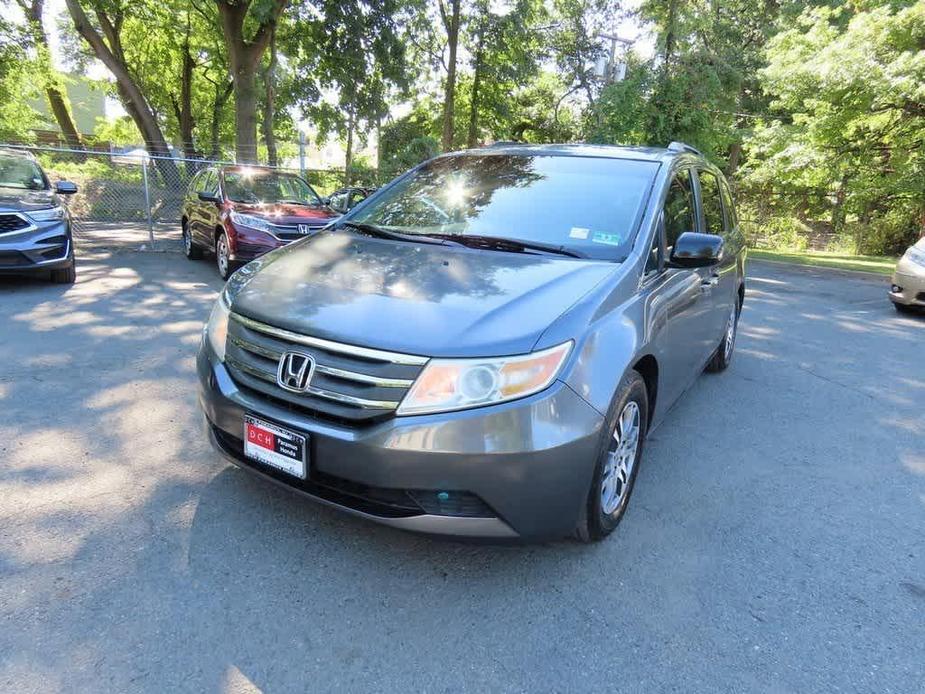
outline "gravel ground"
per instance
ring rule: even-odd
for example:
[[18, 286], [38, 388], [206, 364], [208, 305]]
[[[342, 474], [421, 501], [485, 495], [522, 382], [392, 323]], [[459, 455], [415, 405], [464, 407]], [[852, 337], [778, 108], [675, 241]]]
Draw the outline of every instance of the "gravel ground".
[[631, 506], [616, 536], [589, 547], [568, 541], [532, 546], [461, 544], [422, 538], [356, 520], [269, 486], [223, 463], [202, 437], [194, 387], [194, 355], [202, 323], [220, 284], [211, 263], [190, 263], [177, 253], [84, 248], [76, 286], [66, 288], [29, 280], [0, 279], [0, 691], [266, 691], [493, 691], [925, 692], [925, 318], [898, 316], [887, 301], [885, 280], [753, 263], [736, 360], [728, 372], [701, 377], [651, 437]]

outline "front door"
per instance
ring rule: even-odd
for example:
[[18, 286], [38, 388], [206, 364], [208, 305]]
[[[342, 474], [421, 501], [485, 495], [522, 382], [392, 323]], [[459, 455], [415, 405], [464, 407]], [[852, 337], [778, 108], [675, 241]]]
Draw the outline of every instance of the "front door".
[[[645, 287], [647, 291], [653, 341], [660, 366], [659, 391], [659, 405], [665, 411], [700, 372], [708, 356], [709, 344], [712, 340], [713, 305], [708, 282], [712, 270], [664, 268], [662, 262], [662, 267], [646, 279]], [[690, 171], [684, 170], [677, 173], [672, 180], [662, 213], [657, 241], [662, 246], [659, 255], [665, 260], [669, 257], [674, 244], [681, 233], [697, 230], [697, 216], [693, 184]]]

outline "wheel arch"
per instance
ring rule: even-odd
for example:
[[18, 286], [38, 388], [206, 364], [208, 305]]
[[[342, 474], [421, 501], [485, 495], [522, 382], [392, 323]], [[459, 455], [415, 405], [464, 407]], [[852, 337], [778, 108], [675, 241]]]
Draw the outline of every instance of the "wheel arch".
[[637, 360], [632, 367], [642, 377], [646, 387], [648, 403], [647, 422], [647, 430], [652, 422], [656, 406], [658, 391], [659, 365], [656, 358], [651, 354], [647, 354]]

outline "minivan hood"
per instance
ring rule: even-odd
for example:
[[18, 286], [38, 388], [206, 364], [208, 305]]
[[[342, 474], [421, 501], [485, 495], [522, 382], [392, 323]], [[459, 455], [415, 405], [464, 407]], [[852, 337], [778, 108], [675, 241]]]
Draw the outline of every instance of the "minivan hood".
[[233, 311], [259, 321], [297, 332], [340, 342], [426, 356], [485, 356], [530, 352], [548, 325], [620, 266], [612, 262], [576, 260], [558, 256], [473, 250], [458, 247], [399, 242], [358, 236], [346, 231], [328, 231], [274, 252], [251, 263], [230, 281]]
[[56, 204], [57, 198], [53, 190], [30, 190], [18, 188], [0, 187], [0, 209], [23, 211], [29, 211], [51, 207]]

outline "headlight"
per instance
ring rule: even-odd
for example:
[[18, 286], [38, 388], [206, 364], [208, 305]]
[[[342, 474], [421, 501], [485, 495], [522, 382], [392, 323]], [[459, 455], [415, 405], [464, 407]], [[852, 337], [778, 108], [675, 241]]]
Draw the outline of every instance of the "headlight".
[[33, 220], [40, 222], [53, 221], [63, 219], [66, 215], [66, 207], [59, 205], [54, 207], [43, 209], [30, 211], [28, 214]]
[[404, 415], [451, 411], [508, 401], [528, 396], [547, 388], [556, 377], [572, 346], [570, 341], [549, 349], [519, 356], [483, 359], [433, 359], [428, 362], [400, 404], [396, 414]]
[[921, 266], [925, 266], [925, 252], [920, 251], [914, 247], [910, 247], [906, 252], [906, 257], [913, 262]]
[[224, 290], [215, 303], [208, 322], [206, 326], [206, 336], [214, 352], [220, 361], [224, 361], [230, 309]]
[[232, 211], [229, 216], [234, 224], [266, 232], [271, 234], [271, 227], [269, 222], [265, 219], [252, 215], [239, 213]]

